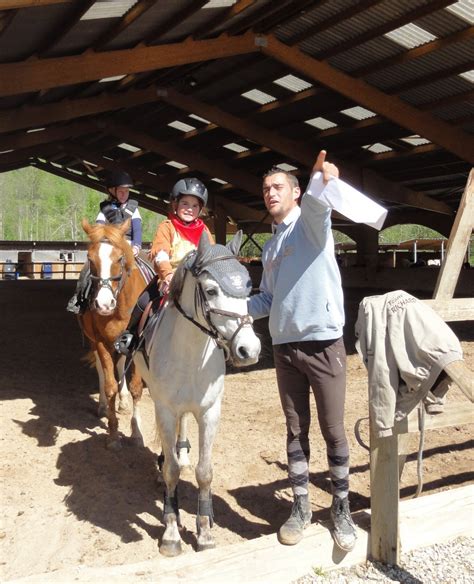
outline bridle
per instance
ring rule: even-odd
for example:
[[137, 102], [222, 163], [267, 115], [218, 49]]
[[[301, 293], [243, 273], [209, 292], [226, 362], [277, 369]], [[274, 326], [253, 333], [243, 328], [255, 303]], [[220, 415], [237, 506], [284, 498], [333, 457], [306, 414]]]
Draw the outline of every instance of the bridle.
[[[248, 314], [240, 314], [235, 312], [227, 311], [211, 307], [203, 289], [201, 282], [197, 281], [195, 288], [195, 317], [191, 316], [186, 313], [179, 302], [178, 297], [181, 291], [173, 299], [173, 303], [180, 314], [203, 332], [214, 340], [219, 348], [223, 350], [227, 362], [231, 357], [231, 346], [234, 339], [241, 329], [246, 326], [251, 326], [253, 322], [253, 318]], [[229, 317], [237, 320], [238, 325], [232, 336], [228, 339], [222, 335], [212, 321], [211, 316], [213, 314]], [[205, 269], [207, 265], [220, 261], [232, 259], [237, 261], [234, 256], [219, 256], [209, 260], [197, 269], [193, 267], [186, 267], [185, 271], [190, 273], [196, 281]], [[196, 320], [196, 315], [200, 308], [208, 328]]]
[[[91, 273], [90, 277], [95, 286], [97, 294], [100, 289], [105, 288], [110, 290], [113, 296], [114, 300], [116, 300], [122, 289], [125, 283], [126, 277], [130, 274], [130, 270], [125, 268], [125, 257], [123, 254], [120, 260], [120, 274], [106, 278], [101, 278], [100, 276], [96, 276]], [[114, 289], [112, 286], [112, 282], [119, 282], [118, 286]], [[110, 241], [106, 239], [102, 239], [99, 243], [110, 243]]]

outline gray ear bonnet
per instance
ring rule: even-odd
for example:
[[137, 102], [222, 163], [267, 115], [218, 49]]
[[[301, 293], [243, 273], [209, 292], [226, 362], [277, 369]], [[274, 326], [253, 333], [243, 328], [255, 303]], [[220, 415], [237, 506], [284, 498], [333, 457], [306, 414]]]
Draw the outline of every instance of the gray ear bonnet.
[[190, 254], [187, 263], [194, 275], [199, 275], [204, 272], [208, 272], [212, 278], [214, 278], [225, 293], [231, 297], [242, 298], [249, 296], [252, 288], [252, 284], [247, 268], [241, 264], [230, 250], [225, 246], [218, 244], [208, 247], [202, 254]]

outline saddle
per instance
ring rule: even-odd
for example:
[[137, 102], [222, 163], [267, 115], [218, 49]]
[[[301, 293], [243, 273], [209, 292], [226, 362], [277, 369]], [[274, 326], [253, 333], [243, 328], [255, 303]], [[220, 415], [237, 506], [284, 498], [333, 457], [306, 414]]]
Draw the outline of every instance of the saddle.
[[155, 276], [156, 273], [151, 263], [147, 260], [142, 257], [143, 256], [138, 255], [135, 259], [136, 264], [146, 283], [147, 286]]

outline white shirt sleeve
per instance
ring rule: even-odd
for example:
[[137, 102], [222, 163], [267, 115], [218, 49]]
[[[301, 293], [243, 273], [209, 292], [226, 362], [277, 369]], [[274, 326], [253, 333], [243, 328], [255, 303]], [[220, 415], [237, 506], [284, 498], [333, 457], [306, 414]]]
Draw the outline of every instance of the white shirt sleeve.
[[316, 172], [312, 177], [305, 194], [308, 195], [319, 201], [324, 206], [335, 210], [356, 223], [364, 223], [378, 230], [382, 228], [384, 222], [388, 211], [383, 207], [353, 187], [338, 178], [331, 178], [325, 186], [321, 172]]

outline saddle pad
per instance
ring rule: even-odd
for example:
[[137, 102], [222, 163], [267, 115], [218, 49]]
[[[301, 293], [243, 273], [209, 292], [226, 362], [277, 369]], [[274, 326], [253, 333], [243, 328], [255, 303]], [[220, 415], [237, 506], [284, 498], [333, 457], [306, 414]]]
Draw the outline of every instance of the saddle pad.
[[136, 256], [135, 261], [147, 285], [149, 284], [156, 274], [151, 264], [140, 256]]

